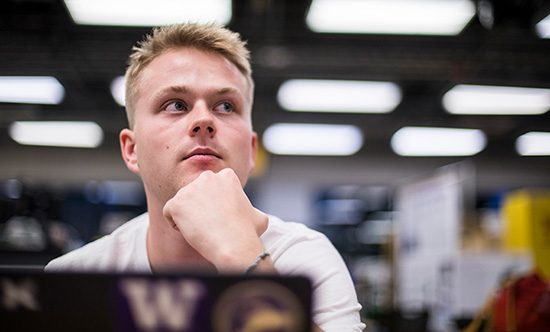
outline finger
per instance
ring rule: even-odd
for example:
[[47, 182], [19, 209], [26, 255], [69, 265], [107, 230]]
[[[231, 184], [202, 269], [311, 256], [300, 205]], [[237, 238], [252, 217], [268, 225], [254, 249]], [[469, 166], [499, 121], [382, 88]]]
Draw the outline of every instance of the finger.
[[165, 219], [169, 224], [171, 228], [179, 232], [181, 232], [180, 231], [177, 225], [172, 217], [170, 213], [170, 201], [164, 206], [163, 211], [163, 213], [165, 217]]
[[179, 228], [178, 227], [175, 222], [171, 219], [170, 218], [169, 222], [171, 226], [175, 231], [180, 232]]

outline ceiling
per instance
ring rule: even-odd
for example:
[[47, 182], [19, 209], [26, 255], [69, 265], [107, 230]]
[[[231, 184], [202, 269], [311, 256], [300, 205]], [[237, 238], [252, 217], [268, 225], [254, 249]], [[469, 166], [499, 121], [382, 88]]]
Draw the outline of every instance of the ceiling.
[[[228, 27], [241, 33], [251, 49], [256, 86], [254, 127], [260, 134], [273, 122], [353, 123], [362, 128], [367, 146], [359, 154], [392, 153], [388, 142], [395, 131], [404, 125], [420, 125], [475, 128], [485, 131], [489, 142], [486, 150], [481, 153], [487, 158], [507, 160], [518, 158], [513, 147], [517, 136], [529, 131], [550, 131], [550, 113], [534, 116], [460, 116], [447, 114], [441, 104], [441, 98], [448, 89], [459, 83], [522, 86], [550, 88], [550, 40], [537, 38], [534, 29], [534, 24], [550, 12], [550, 2], [543, 0], [495, 0], [495, 23], [492, 29], [485, 29], [475, 17], [459, 36], [400, 36], [390, 35], [318, 34], [308, 30], [304, 19], [310, 0], [235, 0], [233, 7], [233, 18]], [[7, 135], [8, 125], [15, 120], [94, 120], [106, 131], [107, 141], [126, 125], [123, 108], [117, 105], [110, 95], [109, 86], [112, 79], [123, 74], [130, 49], [150, 28], [82, 26], [75, 25], [61, 0], [2, 0], [0, 7], [0, 76], [17, 75], [51, 75], [56, 77], [66, 89], [66, 97], [60, 105], [0, 104], [0, 143], [13, 144]], [[354, 79], [398, 82], [403, 91], [403, 101], [390, 115], [358, 114], [347, 115], [286, 112], [277, 105], [276, 96], [279, 85], [288, 78]], [[537, 159], [541, 166], [550, 170], [549, 156]]]

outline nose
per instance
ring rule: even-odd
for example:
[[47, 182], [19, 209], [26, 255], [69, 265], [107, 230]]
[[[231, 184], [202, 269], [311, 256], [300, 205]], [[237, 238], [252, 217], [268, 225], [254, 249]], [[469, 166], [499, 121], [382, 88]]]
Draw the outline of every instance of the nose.
[[205, 135], [214, 136], [216, 132], [216, 128], [213, 114], [207, 107], [201, 106], [196, 106], [191, 112], [188, 116], [191, 116], [190, 129], [190, 136]]

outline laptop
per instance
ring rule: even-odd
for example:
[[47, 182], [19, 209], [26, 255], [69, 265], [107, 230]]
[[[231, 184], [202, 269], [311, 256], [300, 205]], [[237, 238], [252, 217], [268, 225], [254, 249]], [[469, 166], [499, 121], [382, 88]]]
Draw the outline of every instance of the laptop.
[[107, 331], [226, 332], [311, 332], [311, 284], [306, 277], [272, 276], [211, 275], [168, 273], [164, 274], [110, 273], [45, 273], [36, 271], [2, 270], [0, 274], [0, 320], [3, 331], [72, 331]]

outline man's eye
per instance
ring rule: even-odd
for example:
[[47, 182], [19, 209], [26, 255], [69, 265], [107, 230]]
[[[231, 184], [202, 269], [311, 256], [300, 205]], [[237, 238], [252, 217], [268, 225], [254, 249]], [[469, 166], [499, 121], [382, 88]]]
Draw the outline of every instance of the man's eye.
[[216, 107], [216, 110], [226, 113], [230, 113], [234, 110], [232, 105], [229, 103], [222, 103]]
[[170, 103], [166, 106], [165, 110], [169, 112], [181, 112], [186, 110], [186, 107], [184, 103], [180, 101], [175, 101]]

